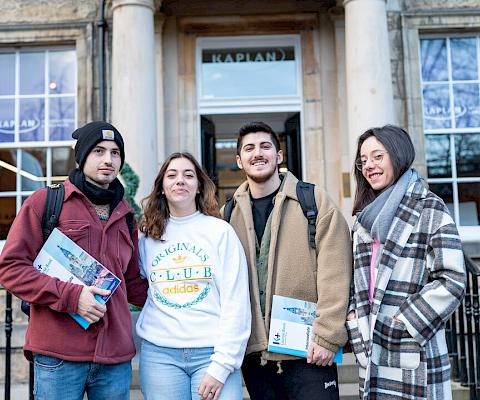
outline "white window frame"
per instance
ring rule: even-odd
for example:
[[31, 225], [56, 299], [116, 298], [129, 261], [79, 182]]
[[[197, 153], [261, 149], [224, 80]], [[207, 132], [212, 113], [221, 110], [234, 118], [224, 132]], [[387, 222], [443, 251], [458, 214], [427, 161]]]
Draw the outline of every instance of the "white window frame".
[[[433, 85], [444, 85], [448, 84], [449, 90], [450, 112], [450, 119], [453, 127], [455, 116], [453, 98], [453, 83], [476, 83], [480, 85], [480, 33], [472, 31], [459, 34], [440, 33], [438, 34], [426, 34], [419, 37], [418, 55], [420, 70], [420, 91], [422, 103], [422, 119], [424, 115], [423, 110], [424, 101], [423, 96], [423, 90], [424, 84]], [[428, 183], [447, 183], [452, 185], [453, 203], [453, 216], [461, 235], [463, 241], [473, 241], [478, 240], [478, 235], [480, 231], [480, 226], [460, 226], [460, 217], [458, 191], [458, 183], [480, 183], [480, 171], [477, 177], [457, 177], [455, 148], [454, 143], [454, 135], [474, 133], [480, 134], [480, 126], [477, 128], [448, 128], [428, 129], [424, 128], [424, 135], [449, 135], [450, 147], [450, 159], [452, 176], [448, 178], [428, 178]], [[450, 38], [475, 37], [477, 46], [477, 79], [465, 81], [457, 80], [452, 80], [452, 69], [450, 47]], [[448, 80], [444, 81], [430, 81], [424, 82], [421, 69], [421, 48], [420, 41], [424, 39], [445, 39], [447, 48], [447, 64]]]
[[[248, 36], [212, 37], [205, 37], [197, 38], [196, 53], [197, 98], [199, 115], [218, 114], [269, 113], [289, 111], [294, 111], [301, 112], [303, 96], [302, 71], [302, 57], [300, 35], [294, 34], [290, 35], [270, 35]], [[245, 47], [253, 48], [258, 47], [293, 46], [295, 54], [297, 95], [237, 97], [210, 99], [201, 99], [202, 87], [201, 71], [202, 65], [202, 53], [203, 49]]]
[[[72, 93], [51, 94], [48, 87], [49, 67], [49, 53], [64, 50], [70, 50], [77, 51], [75, 45], [57, 45], [53, 44], [50, 46], [23, 46], [19, 48], [3, 47], [0, 49], [1, 53], [15, 53], [15, 94], [11, 95], [0, 95], [0, 99], [13, 99], [15, 103], [15, 121], [14, 142], [0, 142], [0, 149], [16, 150], [18, 163], [21, 166], [22, 150], [31, 148], [42, 149], [46, 149], [46, 171], [45, 182], [47, 186], [55, 180], [64, 180], [63, 176], [56, 179], [52, 175], [52, 150], [55, 148], [73, 147], [75, 140], [53, 141], [49, 141], [49, 106], [51, 98], [74, 97], [74, 117], [75, 121], [74, 126], [77, 127], [78, 121], [78, 64], [75, 70], [75, 74], [74, 87], [76, 91]], [[45, 117], [44, 140], [38, 141], [19, 142], [19, 101], [24, 98], [39, 98], [45, 100]], [[45, 52], [45, 85], [43, 94], [23, 95], [20, 94], [20, 73], [19, 69], [20, 65], [19, 61], [20, 53], [34, 52], [39, 51]], [[21, 189], [21, 171], [16, 171], [16, 191], [0, 191], [0, 197], [16, 197], [16, 212], [18, 212], [23, 202], [22, 198], [30, 196], [34, 191], [26, 191]]]

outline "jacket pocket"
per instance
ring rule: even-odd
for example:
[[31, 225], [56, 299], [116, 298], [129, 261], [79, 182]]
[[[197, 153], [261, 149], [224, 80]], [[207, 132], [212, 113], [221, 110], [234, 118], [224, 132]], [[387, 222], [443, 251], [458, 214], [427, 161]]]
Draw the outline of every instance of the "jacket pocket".
[[358, 328], [358, 319], [352, 320], [346, 320], [346, 326], [350, 344], [357, 360], [357, 361], [361, 367], [366, 368], [367, 364], [366, 350], [364, 342], [360, 332]]
[[58, 227], [61, 232], [63, 233], [84, 250], [90, 254], [90, 225], [84, 221], [69, 220], [63, 222], [61, 226]]
[[418, 368], [420, 364], [420, 359], [421, 347], [408, 332], [403, 322], [392, 318], [388, 316], [379, 314], [376, 321], [373, 335], [372, 362], [379, 366], [384, 366], [409, 370], [413, 370]]

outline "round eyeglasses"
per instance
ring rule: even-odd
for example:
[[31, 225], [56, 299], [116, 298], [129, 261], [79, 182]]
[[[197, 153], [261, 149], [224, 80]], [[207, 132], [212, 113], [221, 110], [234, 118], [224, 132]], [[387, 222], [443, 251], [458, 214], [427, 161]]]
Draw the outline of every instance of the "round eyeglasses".
[[[387, 155], [388, 153], [389, 152], [385, 152], [381, 153], [378, 153], [372, 156], [370, 159], [373, 163], [373, 164], [377, 166], [381, 164], [386, 153]], [[369, 158], [358, 158], [355, 162], [355, 166], [359, 171], [363, 171], [364, 167], [365, 168]]]

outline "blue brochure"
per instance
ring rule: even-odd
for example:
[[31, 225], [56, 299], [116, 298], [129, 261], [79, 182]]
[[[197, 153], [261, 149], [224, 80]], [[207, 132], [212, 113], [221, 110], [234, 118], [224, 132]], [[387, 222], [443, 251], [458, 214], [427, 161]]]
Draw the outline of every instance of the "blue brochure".
[[[277, 295], [273, 297], [268, 346], [268, 351], [302, 357], [306, 358], [313, 333], [312, 325], [313, 321], [316, 317], [316, 309], [317, 305], [315, 303]], [[334, 357], [334, 363], [341, 364], [343, 359], [343, 349], [339, 348]]]
[[[66, 282], [70, 282], [86, 286], [95, 286], [103, 289], [110, 290], [110, 295], [106, 296], [95, 295], [95, 299], [104, 305], [120, 284], [120, 279], [96, 260], [59, 230], [55, 228], [50, 235], [37, 256], [33, 264], [35, 268], [41, 272]], [[74, 320], [78, 322], [85, 330], [91, 324], [78, 314], [70, 314]]]

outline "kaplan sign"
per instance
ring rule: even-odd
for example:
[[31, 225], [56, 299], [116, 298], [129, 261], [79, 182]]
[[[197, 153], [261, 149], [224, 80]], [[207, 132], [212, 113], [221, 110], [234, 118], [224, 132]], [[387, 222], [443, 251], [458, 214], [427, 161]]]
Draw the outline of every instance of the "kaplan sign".
[[[40, 127], [41, 121], [37, 118], [30, 118], [28, 119], [24, 119], [20, 120], [19, 129], [20, 134], [24, 133], [28, 133], [33, 131]], [[15, 119], [0, 119], [0, 133], [14, 135], [15, 131]]]
[[294, 61], [295, 59], [294, 46], [289, 46], [287, 47], [267, 47], [232, 49], [206, 49], [202, 51], [202, 63], [231, 63], [254, 62], [271, 62]]

